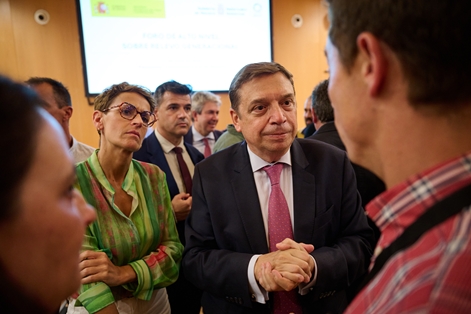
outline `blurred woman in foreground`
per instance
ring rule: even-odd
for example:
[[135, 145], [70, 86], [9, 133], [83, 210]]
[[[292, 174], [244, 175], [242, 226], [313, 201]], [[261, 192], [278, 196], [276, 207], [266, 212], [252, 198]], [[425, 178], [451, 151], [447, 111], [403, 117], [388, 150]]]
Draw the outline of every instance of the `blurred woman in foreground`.
[[82, 197], [73, 187], [76, 178], [73, 160], [69, 153], [65, 137], [57, 121], [37, 105], [39, 103], [33, 91], [4, 77], [0, 77], [0, 210], [0, 313], [53, 313], [57, 311], [61, 302], [79, 288], [81, 276], [78, 263], [85, 227], [96, 217], [93, 209], [87, 205]]
[[85, 313], [84, 308], [90, 313], [171, 313], [165, 288], [178, 278], [179, 268], [183, 247], [178, 238], [171, 203], [164, 172], [154, 165], [139, 162], [132, 159], [132, 154], [140, 148], [148, 127], [155, 123], [154, 109], [155, 105], [154, 100], [148, 91], [138, 86], [123, 83], [112, 86], [95, 98], [94, 124], [100, 135], [100, 148], [84, 162], [77, 165], [78, 188], [83, 194], [86, 200], [97, 209], [97, 219], [88, 229], [80, 264], [83, 285], [74, 308], [67, 313]]

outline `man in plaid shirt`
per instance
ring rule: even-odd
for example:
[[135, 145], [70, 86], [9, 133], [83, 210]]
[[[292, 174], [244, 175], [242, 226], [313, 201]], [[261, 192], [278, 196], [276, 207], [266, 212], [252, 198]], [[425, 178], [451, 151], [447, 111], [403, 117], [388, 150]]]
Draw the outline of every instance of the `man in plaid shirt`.
[[[372, 267], [377, 256], [434, 204], [471, 183], [471, 7], [471, 2], [462, 0], [447, 1], [439, 0], [328, 0], [329, 6], [330, 27], [326, 50], [330, 71], [329, 95], [335, 110], [335, 122], [352, 161], [370, 169], [386, 183], [388, 190], [369, 203], [366, 209], [382, 232], [372, 260]], [[360, 292], [347, 309], [347, 313], [471, 313], [471, 206], [467, 205], [454, 215], [428, 230], [412, 245], [392, 256], [377, 275]]]

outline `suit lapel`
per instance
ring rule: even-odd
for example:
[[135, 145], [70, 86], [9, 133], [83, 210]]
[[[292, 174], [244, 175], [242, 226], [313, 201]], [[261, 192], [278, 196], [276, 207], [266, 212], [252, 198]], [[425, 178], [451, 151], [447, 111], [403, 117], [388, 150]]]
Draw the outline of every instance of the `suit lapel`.
[[166, 174], [167, 185], [172, 198], [179, 193], [178, 187], [169, 166], [167, 161], [163, 150], [155, 134], [151, 134], [148, 138], [147, 149], [149, 156], [149, 160], [154, 164], [158, 166], [162, 169]]
[[315, 194], [315, 176], [307, 170], [309, 163], [303, 150], [300, 144], [295, 140], [292, 145], [291, 150], [293, 184], [294, 206], [294, 226], [293, 230], [295, 241], [307, 243], [311, 243], [314, 230], [315, 206], [316, 195]]
[[230, 180], [235, 196], [235, 200], [244, 229], [247, 236], [253, 253], [267, 253], [269, 252], [261, 210], [257, 191], [247, 150], [247, 144], [245, 143], [238, 147], [233, 156], [234, 165]]

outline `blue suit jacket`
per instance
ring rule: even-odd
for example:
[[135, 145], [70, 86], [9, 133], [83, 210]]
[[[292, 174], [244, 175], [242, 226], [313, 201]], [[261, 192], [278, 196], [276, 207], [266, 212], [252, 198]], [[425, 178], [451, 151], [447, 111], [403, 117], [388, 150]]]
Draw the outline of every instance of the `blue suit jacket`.
[[[254, 254], [263, 254], [269, 252], [258, 196], [246, 143], [242, 142], [210, 156], [196, 166], [193, 184], [193, 209], [186, 221], [186, 244], [182, 265], [186, 277], [204, 291], [202, 302], [205, 314], [220, 313], [270, 313], [270, 305], [263, 305], [252, 301], [247, 278], [248, 262]], [[294, 211], [294, 241], [314, 244], [315, 250], [311, 253], [316, 260], [318, 267], [317, 283], [307, 295], [300, 297], [305, 313], [341, 313], [347, 305], [346, 289], [365, 274], [372, 254], [374, 238], [363, 211], [357, 191], [354, 172], [345, 152], [327, 144], [312, 140], [298, 139], [291, 145]]]
[[[151, 163], [158, 166], [163, 171], [166, 173], [166, 178], [169, 191], [171, 198], [180, 193], [177, 184], [169, 166], [160, 143], [154, 133], [153, 133], [144, 139], [143, 143], [140, 149], [133, 154], [133, 158], [145, 162]], [[204, 159], [204, 156], [198, 150], [188, 143], [184, 143], [187, 151], [194, 165]], [[177, 222], [177, 227], [180, 237], [181, 242], [185, 245], [184, 230], [184, 221]]]

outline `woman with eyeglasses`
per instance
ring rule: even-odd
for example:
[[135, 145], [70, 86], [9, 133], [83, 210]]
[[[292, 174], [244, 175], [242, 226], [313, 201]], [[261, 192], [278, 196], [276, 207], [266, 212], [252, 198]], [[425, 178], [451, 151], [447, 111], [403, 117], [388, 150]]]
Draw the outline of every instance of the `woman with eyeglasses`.
[[79, 265], [82, 277], [82, 286], [75, 304], [71, 303], [68, 313], [171, 313], [165, 287], [177, 280], [183, 247], [179, 240], [175, 225], [171, 202], [164, 174], [157, 166], [133, 160], [132, 154], [140, 148], [148, 127], [155, 123], [154, 109], [155, 103], [149, 91], [141, 87], [125, 83], [121, 83], [108, 88], [95, 98], [95, 110], [93, 114], [93, 122], [100, 135], [100, 148], [85, 161], [77, 165], [77, 187], [83, 194], [85, 199], [97, 209], [97, 219], [87, 230]]

